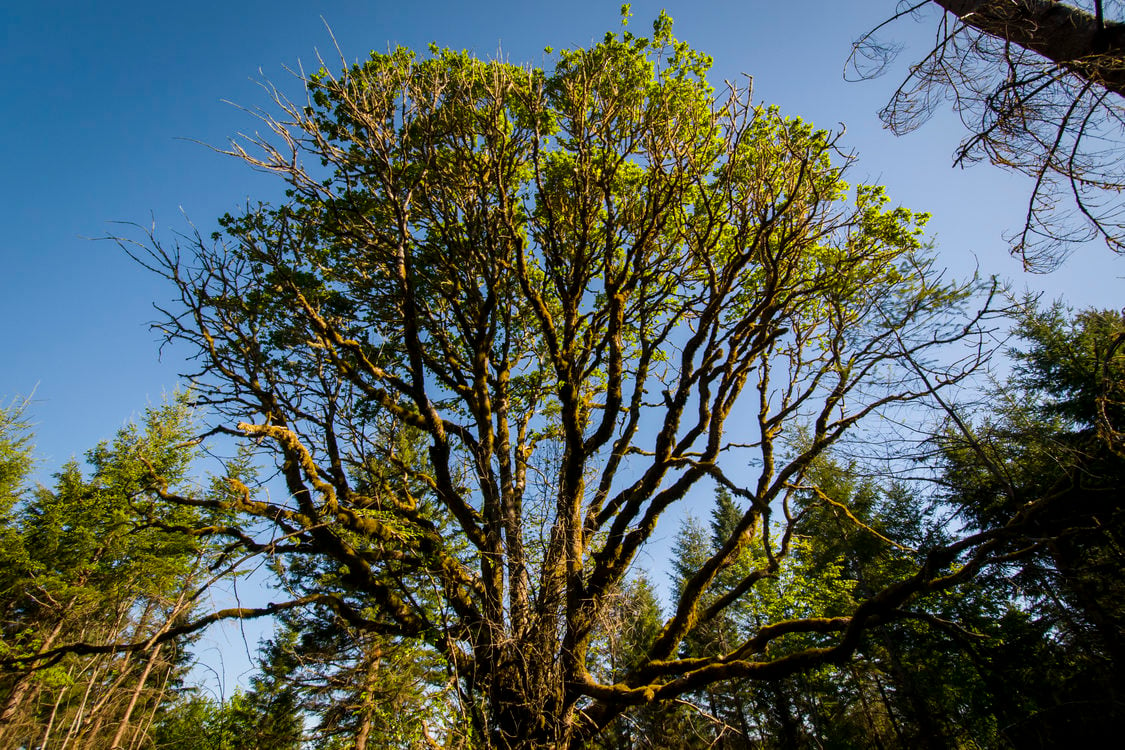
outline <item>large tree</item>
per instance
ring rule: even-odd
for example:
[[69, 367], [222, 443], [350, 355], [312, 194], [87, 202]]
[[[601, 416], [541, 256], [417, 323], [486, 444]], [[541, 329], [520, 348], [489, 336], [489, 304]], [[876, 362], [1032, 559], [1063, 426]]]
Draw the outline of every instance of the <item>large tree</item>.
[[[669, 18], [660, 16], [651, 39], [612, 34], [588, 49], [560, 51], [551, 72], [434, 48], [428, 57], [400, 49], [306, 78], [307, 100], [276, 99], [278, 114], [262, 116], [267, 135], [235, 143], [230, 152], [280, 179], [287, 198], [223, 218], [219, 233], [133, 245], [133, 255], [169, 280], [177, 295], [160, 325], [171, 342], [194, 349], [198, 400], [214, 409], [216, 431], [253, 444], [275, 459], [286, 492], [259, 493], [233, 479], [233, 495], [217, 500], [174, 493], [153, 476], [153, 489], [164, 500], [240, 513], [241, 521], [207, 529], [243, 551], [273, 555], [277, 566], [293, 569], [312, 556], [319, 572], [290, 586], [294, 598], [253, 613], [316, 603], [359, 631], [427, 645], [447, 663], [475, 743], [495, 748], [580, 745], [633, 705], [667, 701], [728, 680], [772, 680], [850, 657], [870, 625], [893, 618], [917, 594], [957, 585], [975, 574], [1007, 531], [993, 529], [919, 555], [918, 564], [834, 617], [801, 607], [710, 653], [681, 656], [681, 645], [778, 572], [793, 543], [790, 497], [809, 490], [809, 467], [819, 455], [881, 414], [896, 415], [969, 375], [978, 362], [982, 315], [961, 313], [972, 288], [941, 281], [920, 238], [924, 216], [890, 205], [881, 188], [845, 184], [846, 164], [833, 135], [749, 102], [747, 90], [717, 95], [704, 79], [710, 60], [672, 37]], [[745, 505], [678, 592], [669, 617], [605, 683], [590, 668], [598, 627], [667, 510], [722, 486]], [[754, 564], [724, 574], [752, 548]]]
[[1049, 0], [926, 0], [899, 3], [899, 13], [856, 41], [850, 67], [863, 78], [880, 74], [901, 46], [881, 41], [878, 33], [891, 21], [911, 15], [935, 25], [934, 43], [910, 71], [880, 115], [889, 128], [900, 135], [921, 125], [940, 104], [950, 99], [969, 132], [956, 151], [955, 165], [985, 160], [1027, 174], [1033, 181], [1024, 225], [1012, 235], [1013, 250], [1033, 270], [1047, 270], [1060, 262], [1075, 243], [1100, 237], [1116, 252], [1125, 251], [1125, 210], [1120, 197], [1125, 178], [1122, 168], [1125, 134], [1122, 130], [1125, 89], [1125, 25], [1120, 1], [1087, 0], [1066, 3]]

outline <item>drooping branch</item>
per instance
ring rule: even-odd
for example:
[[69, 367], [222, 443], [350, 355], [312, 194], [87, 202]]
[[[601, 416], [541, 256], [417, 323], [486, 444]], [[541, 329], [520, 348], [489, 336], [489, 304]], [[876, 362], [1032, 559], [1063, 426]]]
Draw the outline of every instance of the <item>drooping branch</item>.
[[912, 4], [856, 41], [847, 67], [861, 78], [876, 78], [898, 54], [900, 46], [881, 41], [876, 34], [893, 21], [908, 15], [922, 19], [926, 8], [939, 11], [933, 43], [912, 67], [879, 115], [886, 125], [899, 135], [922, 125], [942, 102], [950, 101], [969, 132], [955, 152], [954, 163], [963, 166], [985, 159], [1001, 167], [1023, 173], [1033, 180], [1024, 227], [1011, 233], [1012, 253], [1021, 256], [1028, 270], [1047, 271], [1057, 266], [1077, 243], [1100, 237], [1117, 253], [1125, 247], [1125, 210], [1119, 197], [1125, 180], [1121, 169], [1124, 138], [1121, 97], [1125, 95], [1125, 23], [1105, 16], [1102, 2], [1058, 2], [1054, 0], [935, 0]]

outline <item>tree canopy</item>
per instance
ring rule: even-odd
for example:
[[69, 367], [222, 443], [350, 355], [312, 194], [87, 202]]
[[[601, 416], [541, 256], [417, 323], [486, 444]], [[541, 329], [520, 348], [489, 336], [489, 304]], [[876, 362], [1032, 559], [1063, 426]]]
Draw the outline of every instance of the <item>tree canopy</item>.
[[[921, 235], [926, 216], [891, 204], [881, 187], [845, 183], [848, 161], [829, 132], [751, 102], [745, 88], [716, 92], [706, 80], [710, 59], [671, 36], [671, 19], [660, 16], [649, 39], [625, 31], [587, 49], [561, 50], [550, 72], [434, 47], [424, 56], [399, 48], [331, 73], [326, 67], [306, 79], [307, 101], [276, 97], [277, 114], [262, 116], [267, 135], [234, 144], [230, 153], [281, 179], [287, 200], [226, 216], [214, 236], [188, 235], [172, 246], [154, 237], [131, 251], [178, 291], [161, 327], [170, 341], [195, 348], [198, 400], [220, 416], [213, 430], [253, 442], [275, 459], [288, 494], [263, 496], [235, 480], [234, 499], [195, 498], [156, 485], [162, 500], [241, 514], [242, 523], [213, 530], [238, 548], [272, 555], [280, 569], [296, 569], [314, 557], [323, 571], [295, 578], [291, 605], [316, 602], [362, 632], [428, 644], [464, 695], [462, 722], [493, 747], [579, 745], [632, 705], [667, 702], [703, 686], [735, 679], [774, 680], [850, 656], [868, 627], [894, 617], [918, 594], [954, 586], [986, 564], [992, 531], [928, 552], [899, 577], [840, 610], [780, 607], [743, 638], [702, 655], [681, 656], [680, 647], [778, 572], [795, 547], [793, 497], [806, 491], [816, 457], [876, 416], [920, 402], [969, 375], [980, 361], [986, 313], [964, 313], [976, 286], [941, 280]], [[589, 661], [599, 622], [666, 511], [719, 486], [747, 503], [680, 588], [668, 618], [606, 682], [592, 674]]]

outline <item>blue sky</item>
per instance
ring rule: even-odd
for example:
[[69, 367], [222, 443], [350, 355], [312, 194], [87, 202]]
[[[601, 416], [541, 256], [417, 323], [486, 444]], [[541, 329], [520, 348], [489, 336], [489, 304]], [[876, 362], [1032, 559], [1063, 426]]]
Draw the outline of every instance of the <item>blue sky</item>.
[[[284, 67], [316, 68], [316, 50], [336, 60], [328, 23], [347, 61], [398, 44], [423, 50], [430, 41], [487, 56], [501, 53], [513, 61], [545, 62], [544, 47], [584, 46], [619, 26], [619, 2], [587, 0], [569, 3], [370, 0], [334, 3], [248, 0], [236, 3], [70, 2], [44, 1], [6, 4], [0, 9], [3, 137], [0, 141], [0, 201], [4, 230], [0, 237], [0, 400], [35, 394], [30, 411], [44, 478], [182, 383], [183, 353], [171, 347], [158, 356], [158, 336], [146, 326], [172, 290], [128, 259], [113, 243], [89, 239], [131, 231], [117, 222], [151, 223], [165, 240], [188, 228], [187, 218], [205, 233], [215, 228], [215, 218], [250, 198], [273, 195], [269, 180], [200, 144], [223, 145], [235, 132], [253, 130], [255, 121], [227, 100], [251, 109], [269, 103], [255, 80], [269, 79], [292, 91], [293, 80]], [[1029, 183], [983, 164], [969, 170], [952, 169], [950, 156], [963, 132], [951, 114], [943, 111], [923, 130], [901, 139], [883, 130], [875, 114], [899, 81], [893, 74], [874, 82], [846, 83], [841, 75], [851, 42], [893, 9], [894, 1], [770, 3], [696, 0], [692, 2], [633, 3], [633, 31], [643, 34], [663, 6], [675, 20], [675, 34], [715, 58], [713, 82], [753, 75], [756, 98], [825, 127], [847, 126], [844, 144], [861, 155], [851, 180], [885, 183], [894, 202], [935, 214], [930, 226], [942, 264], [961, 276], [978, 270], [1080, 305], [1120, 306], [1125, 262], [1099, 246], [1089, 247], [1052, 276], [1026, 276], [1007, 255], [1001, 234], [1021, 222]], [[906, 21], [891, 32], [911, 50], [920, 51], [929, 29]]]

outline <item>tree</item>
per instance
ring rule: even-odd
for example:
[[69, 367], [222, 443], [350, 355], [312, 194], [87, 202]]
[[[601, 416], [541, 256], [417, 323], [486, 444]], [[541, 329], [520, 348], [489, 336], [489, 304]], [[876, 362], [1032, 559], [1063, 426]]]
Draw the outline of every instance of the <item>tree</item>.
[[[802, 535], [791, 543], [791, 551], [775, 572], [684, 639], [680, 654], [686, 658], [700, 658], [712, 653], [726, 653], [755, 636], [764, 627], [781, 621], [833, 616], [848, 610], [850, 583], [841, 580], [836, 562], [815, 561], [808, 555], [809, 541]], [[703, 747], [733, 748], [806, 746], [815, 727], [804, 710], [819, 693], [812, 685], [823, 667], [764, 684], [746, 679], [708, 685], [689, 697], [696, 708], [696, 734], [706, 737]], [[727, 491], [719, 489], [708, 529], [689, 517], [681, 526], [674, 565], [676, 587], [681, 589], [693, 578], [695, 571], [722, 548], [745, 513]], [[748, 575], [767, 566], [760, 549], [748, 548], [718, 575], [701, 598], [701, 609], [713, 606], [725, 593], [737, 587]], [[766, 653], [775, 658], [813, 646], [817, 636], [792, 635], [787, 639], [771, 644]], [[779, 535], [787, 533], [784, 524], [775, 530]]]
[[[16, 412], [7, 414], [0, 436], [4, 505], [0, 505], [4, 545], [0, 552], [0, 742], [13, 746], [26, 742], [42, 745], [67, 744], [80, 747], [130, 747], [146, 735], [151, 714], [166, 697], [166, 686], [182, 670], [186, 655], [184, 639], [165, 638], [193, 611], [205, 571], [206, 550], [190, 532], [204, 519], [195, 509], [158, 503], [133, 504], [154, 469], [176, 484], [182, 482], [193, 457], [191, 413], [182, 395], [172, 403], [148, 410], [143, 428], [133, 424], [87, 453], [92, 475], [86, 478], [75, 460], [56, 475], [55, 485], [30, 491], [25, 482], [30, 463], [26, 436]], [[78, 654], [69, 647], [82, 644]]]
[[1041, 0], [927, 0], [899, 4], [899, 13], [856, 41], [849, 65], [861, 78], [875, 77], [883, 71], [900, 47], [880, 40], [875, 34], [893, 20], [912, 15], [929, 19], [934, 9], [938, 16], [933, 47], [912, 68], [880, 115], [886, 126], [899, 135], [919, 126], [948, 98], [970, 132], [956, 151], [954, 163], [963, 165], [983, 160], [1026, 174], [1034, 180], [1023, 228], [1012, 235], [1012, 250], [1033, 270], [1048, 270], [1061, 261], [1075, 243], [1101, 237], [1115, 252], [1125, 252], [1125, 218], [1120, 196], [1124, 185], [1122, 116], [1125, 91], [1125, 32], [1120, 3], [1086, 0], [1070, 3]]
[[[919, 565], [840, 616], [800, 616], [767, 623], [723, 652], [681, 658], [679, 646], [775, 572], [791, 549], [789, 504], [813, 459], [879, 414], [923, 400], [974, 371], [987, 313], [961, 314], [976, 286], [940, 281], [921, 238], [924, 216], [890, 204], [881, 187], [848, 185], [833, 135], [749, 102], [746, 90], [719, 97], [704, 79], [710, 60], [672, 37], [670, 18], [660, 16], [651, 39], [611, 34], [592, 48], [561, 51], [551, 72], [434, 48], [428, 58], [400, 49], [306, 79], [307, 102], [277, 96], [278, 116], [263, 116], [270, 136], [234, 144], [230, 153], [282, 180], [287, 200], [223, 218], [220, 232], [125, 246], [176, 290], [161, 327], [170, 341], [194, 349], [198, 400], [217, 414], [214, 430], [257, 445], [275, 459], [288, 496], [257, 494], [237, 480], [231, 497], [217, 500], [176, 493], [153, 474], [153, 490], [162, 500], [241, 515], [242, 522], [211, 530], [237, 548], [282, 559], [316, 557], [332, 570], [340, 589], [309, 587], [257, 613], [318, 603], [360, 631], [423, 643], [446, 660], [464, 696], [474, 743], [498, 748], [578, 746], [633, 706], [663, 702], [728, 680], [773, 680], [850, 657], [865, 631], [918, 594], [967, 581], [985, 562], [997, 535], [986, 532], [923, 555]], [[588, 662], [598, 623], [667, 509], [720, 485], [746, 504], [724, 540], [684, 583], [666, 621], [630, 669], [610, 683], [594, 678]], [[715, 586], [718, 575], [753, 547], [759, 563], [726, 586]], [[804, 447], [790, 452], [803, 425]]]
[[[897, 617], [870, 628], [849, 663], [826, 665], [765, 684], [748, 681], [709, 686], [688, 699], [699, 707], [696, 725], [679, 731], [679, 738], [701, 736], [705, 747], [758, 748], [824, 747], [945, 748], [966, 746], [1051, 747], [1068, 734], [1092, 739], [1108, 722], [1087, 714], [1095, 705], [1112, 717], [1105, 675], [1080, 654], [1049, 636], [1053, 625], [1036, 614], [1041, 605], [1027, 600], [1027, 590], [1011, 585], [1010, 568], [1003, 566], [954, 591], [937, 592], [900, 609]], [[883, 486], [861, 466], [820, 456], [806, 478], [810, 491], [793, 504], [799, 517], [793, 551], [773, 579], [684, 642], [685, 655], [702, 655], [752, 637], [762, 623], [795, 616], [845, 611], [918, 565], [918, 553], [950, 533], [930, 495], [898, 482]], [[710, 532], [691, 518], [682, 525], [675, 565], [678, 580], [683, 581], [711, 554], [709, 547], [722, 541], [721, 526], [739, 517], [729, 498], [719, 493]], [[804, 644], [790, 641], [774, 646], [795, 651]], [[737, 570], [726, 569], [722, 575], [738, 577]]]
[[1034, 521], [1010, 541], [1010, 549], [1024, 552], [1006, 565], [1004, 578], [1015, 590], [1011, 596], [1026, 600], [1028, 617], [1009, 623], [1011, 635], [1005, 682], [1025, 684], [1024, 698], [1030, 706], [1008, 722], [1006, 734], [1014, 745], [1049, 747], [1072, 738], [1106, 736], [1122, 731], [1122, 670], [1125, 665], [1125, 593], [1122, 549], [1125, 542], [1125, 518], [1119, 497], [1125, 477], [1125, 453], [1121, 439], [1125, 415], [1125, 321], [1119, 312], [1088, 310], [1075, 315], [1058, 305], [1046, 310], [1026, 309], [1017, 330], [1026, 346], [1013, 352], [1017, 366], [1009, 382], [995, 394], [996, 409], [972, 427], [951, 432], [945, 444], [945, 481], [950, 502], [959, 507], [963, 521], [976, 528], [990, 527], [1017, 507], [1034, 510]]
[[[625, 677], [645, 659], [648, 648], [658, 635], [665, 619], [654, 587], [644, 570], [640, 571], [624, 582], [618, 591], [609, 597], [593, 636], [588, 661], [591, 674], [600, 681], [612, 684]], [[696, 708], [682, 700], [636, 706], [622, 713], [588, 745], [599, 750], [615, 750], [654, 749], [672, 747], [687, 750], [712, 746], [706, 721], [701, 721]]]
[[[17, 522], [20, 505], [28, 493], [27, 480], [34, 466], [30, 429], [25, 416], [26, 402], [21, 403], [13, 401], [11, 405], [0, 409], [0, 632], [4, 636], [0, 641], [0, 659], [22, 651], [16, 641], [24, 628], [13, 625], [18, 621], [18, 599], [8, 594], [13, 585], [13, 572], [23, 561], [23, 540]], [[3, 723], [9, 722], [14, 711], [8, 699], [0, 710], [0, 737], [3, 736]], [[8, 674], [0, 677], [0, 689], [5, 696], [16, 686]]]
[[1025, 581], [1029, 591], [1039, 591], [1045, 598], [1056, 596], [1060, 586], [1099, 635], [1106, 654], [1125, 665], [1121, 644], [1125, 635], [1125, 592], [1118, 587], [1123, 516], [1118, 493], [1125, 474], [1125, 457], [1121, 437], [1125, 414], [1125, 322], [1119, 312], [1088, 310], [1072, 317], [1060, 305], [1045, 311], [1027, 310], [1017, 330], [1029, 345], [1026, 350], [1013, 351], [1018, 366], [1006, 388], [998, 394], [1000, 407], [974, 431], [951, 435], [946, 444], [948, 490], [968, 522], [980, 529], [996, 522], [1011, 506], [1034, 503], [1044, 506], [1029, 534], [1038, 552], [1025, 560], [1038, 582]]
[[[256, 683], [258, 693], [291, 697], [310, 727], [305, 736], [319, 748], [410, 748], [432, 747], [431, 735], [445, 734], [444, 748], [464, 746], [456, 727], [461, 723], [456, 690], [450, 687], [449, 669], [439, 655], [415, 639], [395, 639], [354, 627], [328, 607], [316, 607], [284, 613], [279, 619], [279, 632], [262, 648], [262, 675]], [[326, 590], [332, 586], [330, 574], [319, 577]], [[288, 577], [295, 578], [300, 572], [288, 571]]]
[[[810, 731], [824, 742], [848, 746], [862, 742], [883, 748], [902, 747], [947, 748], [968, 745], [992, 746], [995, 734], [989, 686], [980, 674], [972, 649], [996, 633], [995, 623], [1005, 612], [1018, 607], [1018, 598], [1008, 590], [989, 585], [996, 574], [990, 570], [955, 591], [939, 592], [902, 610], [902, 617], [873, 628], [851, 664], [827, 670], [819, 682], [805, 683], [795, 700], [805, 704]], [[840, 580], [852, 583], [852, 595], [860, 600], [898, 579], [919, 563], [920, 551], [952, 541], [949, 509], [920, 482], [885, 482], [872, 475], [872, 467], [836, 461], [823, 455], [811, 470], [813, 488], [798, 505], [803, 516], [797, 531], [808, 541], [802, 564], [825, 579], [825, 571], [839, 570]]]
[[219, 702], [200, 695], [194, 690], [183, 691], [161, 705], [148, 740], [157, 750], [254, 750], [267, 747], [278, 750], [295, 750], [302, 746], [302, 722], [291, 696], [278, 695], [269, 683], [267, 666], [264, 674], [256, 677], [249, 693], [238, 690], [227, 701]]
[[[0, 407], [0, 568], [9, 569], [15, 561], [10, 556], [23, 545], [16, 527], [16, 517], [20, 503], [27, 493], [27, 479], [34, 466], [33, 452], [31, 444], [31, 431], [24, 415], [26, 403], [13, 402], [8, 408]], [[6, 608], [0, 610], [0, 616], [6, 620], [9, 615]], [[7, 650], [5, 646], [0, 646], [0, 654]], [[0, 600], [4, 606], [10, 602]]]

